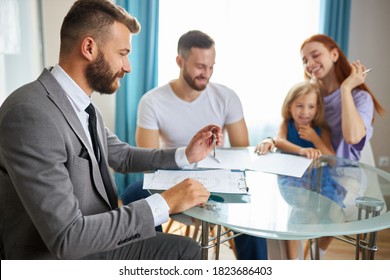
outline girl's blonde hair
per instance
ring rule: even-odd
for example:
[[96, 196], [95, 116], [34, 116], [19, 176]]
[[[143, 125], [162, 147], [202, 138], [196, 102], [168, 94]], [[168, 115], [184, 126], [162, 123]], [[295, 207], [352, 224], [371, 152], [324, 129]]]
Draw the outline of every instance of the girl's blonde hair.
[[321, 91], [321, 87], [317, 82], [310, 80], [305, 80], [305, 81], [298, 83], [291, 88], [288, 93], [283, 103], [282, 108], [282, 114], [283, 120], [286, 124], [292, 117], [290, 110], [291, 104], [298, 98], [307, 94], [311, 93], [315, 93], [317, 97], [317, 113], [315, 117], [312, 122], [312, 124], [315, 128], [317, 126], [324, 129], [328, 129], [327, 123], [325, 119], [323, 101]]

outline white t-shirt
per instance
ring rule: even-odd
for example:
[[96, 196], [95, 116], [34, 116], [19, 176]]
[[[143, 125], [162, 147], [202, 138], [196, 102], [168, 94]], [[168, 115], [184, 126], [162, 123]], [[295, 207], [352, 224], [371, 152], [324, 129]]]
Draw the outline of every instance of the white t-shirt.
[[156, 88], [148, 92], [141, 98], [138, 109], [137, 125], [142, 128], [160, 131], [160, 146], [164, 148], [173, 148], [186, 146], [194, 135], [202, 128], [210, 124], [215, 124], [224, 128], [225, 125], [235, 123], [243, 118], [243, 111], [241, 101], [235, 92], [227, 87], [216, 83], [208, 83], [206, 89], [202, 91], [198, 98], [191, 102], [187, 102], [178, 97], [173, 91], [169, 84]]

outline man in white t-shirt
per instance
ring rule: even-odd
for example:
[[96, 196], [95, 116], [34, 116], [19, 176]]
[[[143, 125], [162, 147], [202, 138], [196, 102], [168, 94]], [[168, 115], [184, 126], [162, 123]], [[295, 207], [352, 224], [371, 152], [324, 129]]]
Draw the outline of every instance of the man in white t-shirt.
[[[220, 125], [227, 134], [231, 147], [245, 147], [249, 145], [248, 132], [240, 99], [234, 91], [226, 86], [209, 81], [213, 73], [216, 53], [213, 39], [203, 32], [194, 30], [186, 33], [180, 37], [178, 44], [178, 54], [176, 58], [176, 62], [180, 69], [180, 76], [167, 84], [149, 91], [141, 98], [138, 109], [136, 136], [136, 146], [151, 148], [168, 147], [172, 148], [186, 145], [194, 134], [201, 128], [210, 123]], [[235, 240], [238, 259], [266, 259], [267, 253], [265, 239], [241, 236]], [[127, 187], [122, 197], [123, 202], [127, 203], [143, 196], [140, 187], [140, 183]], [[262, 245], [254, 245], [254, 241], [249, 239], [257, 239]], [[248, 254], [248, 250], [260, 252]], [[240, 245], [242, 239], [245, 245]]]
[[174, 80], [163, 86], [147, 92], [140, 100], [138, 111], [136, 138], [137, 146], [155, 148], [160, 147], [175, 147], [187, 143], [194, 133], [206, 124], [214, 123], [220, 125], [227, 133], [231, 146], [238, 147], [244, 147], [249, 145], [247, 128], [244, 117], [241, 103], [236, 93], [225, 86], [209, 82], [212, 75], [215, 62], [215, 49], [213, 40], [207, 35], [199, 31], [190, 31], [182, 36], [179, 41], [176, 62], [180, 69], [180, 75], [178, 79]]

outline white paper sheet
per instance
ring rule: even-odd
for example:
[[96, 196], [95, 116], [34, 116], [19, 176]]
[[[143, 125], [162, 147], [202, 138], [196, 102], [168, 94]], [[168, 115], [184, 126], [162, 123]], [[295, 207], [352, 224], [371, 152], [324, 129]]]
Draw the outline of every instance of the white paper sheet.
[[220, 162], [218, 162], [210, 155], [197, 164], [197, 168], [213, 168], [222, 169], [245, 170], [251, 170], [295, 177], [302, 177], [304, 173], [311, 163], [313, 161], [304, 157], [294, 155], [278, 153], [268, 153], [264, 155], [258, 155], [254, 153], [254, 147], [249, 147], [245, 149], [216, 149], [216, 156]]
[[179, 183], [187, 178], [192, 178], [201, 182], [210, 192], [227, 193], [235, 193], [240, 194], [247, 193], [247, 190], [244, 172], [233, 172], [229, 170], [203, 170], [185, 171], [181, 170], [177, 171], [171, 170], [159, 170], [154, 173], [147, 173], [144, 177], [144, 189], [165, 190]]

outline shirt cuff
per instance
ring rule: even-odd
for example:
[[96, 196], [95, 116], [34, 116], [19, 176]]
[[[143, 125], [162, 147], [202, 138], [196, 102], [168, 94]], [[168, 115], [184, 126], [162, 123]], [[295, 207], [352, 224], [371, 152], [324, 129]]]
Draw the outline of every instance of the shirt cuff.
[[169, 219], [169, 211], [170, 209], [164, 198], [159, 194], [158, 195], [157, 193], [145, 198], [146, 202], [148, 203], [152, 211], [153, 216], [154, 220], [154, 225], [157, 226], [167, 222]]
[[177, 148], [175, 154], [175, 159], [176, 163], [179, 168], [182, 168], [186, 166], [190, 166], [190, 164], [187, 158], [185, 153], [186, 147], [179, 147], [181, 148]]

